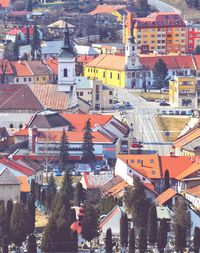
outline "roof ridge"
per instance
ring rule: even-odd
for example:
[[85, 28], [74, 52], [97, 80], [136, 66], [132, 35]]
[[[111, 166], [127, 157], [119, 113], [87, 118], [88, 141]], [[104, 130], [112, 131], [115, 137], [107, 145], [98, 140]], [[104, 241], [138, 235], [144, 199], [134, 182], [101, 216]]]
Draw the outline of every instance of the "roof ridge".
[[6, 101], [3, 102], [0, 106], [1, 107], [11, 100], [11, 99], [19, 93], [22, 89], [23, 87], [24, 89], [25, 85], [21, 85], [21, 87], [19, 87], [19, 88], [15, 93], [10, 96], [9, 97]]

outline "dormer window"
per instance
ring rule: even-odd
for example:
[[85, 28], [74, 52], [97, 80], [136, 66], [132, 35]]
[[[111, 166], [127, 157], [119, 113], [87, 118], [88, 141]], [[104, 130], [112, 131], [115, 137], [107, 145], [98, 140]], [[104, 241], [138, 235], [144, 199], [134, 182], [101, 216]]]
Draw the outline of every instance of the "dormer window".
[[64, 69], [63, 73], [64, 77], [68, 77], [68, 70], [66, 69]]

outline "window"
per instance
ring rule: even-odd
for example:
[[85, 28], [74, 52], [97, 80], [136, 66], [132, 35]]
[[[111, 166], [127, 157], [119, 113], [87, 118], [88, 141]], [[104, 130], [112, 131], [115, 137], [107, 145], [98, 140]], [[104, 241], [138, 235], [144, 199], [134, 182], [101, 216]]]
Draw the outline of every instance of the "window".
[[31, 78], [29, 78], [29, 82], [31, 82]]
[[106, 72], [104, 70], [103, 74], [103, 78], [105, 78], [105, 74]]
[[10, 124], [10, 128], [14, 128], [13, 124]]
[[83, 92], [80, 92], [80, 96], [83, 96]]
[[109, 95], [113, 95], [113, 91], [109, 91]]
[[47, 78], [43, 77], [43, 81], [47, 80], [45, 79]]
[[26, 78], [24, 78], [24, 82], [26, 82]]
[[134, 160], [131, 160], [131, 163], [134, 163]]
[[19, 82], [19, 78], [16, 78], [16, 82]]
[[111, 99], [109, 99], [109, 104], [112, 104], [113, 102], [113, 100]]
[[37, 77], [36, 80], [39, 81], [39, 77]]
[[117, 80], [120, 80], [120, 74], [118, 72], [117, 76]]
[[63, 72], [64, 77], [68, 77], [68, 70], [65, 68]]
[[137, 163], [142, 163], [142, 161], [143, 160], [139, 159], [138, 158]]
[[112, 79], [112, 72], [110, 72], [110, 79]]
[[19, 125], [20, 130], [23, 126], [22, 124], [19, 124]]

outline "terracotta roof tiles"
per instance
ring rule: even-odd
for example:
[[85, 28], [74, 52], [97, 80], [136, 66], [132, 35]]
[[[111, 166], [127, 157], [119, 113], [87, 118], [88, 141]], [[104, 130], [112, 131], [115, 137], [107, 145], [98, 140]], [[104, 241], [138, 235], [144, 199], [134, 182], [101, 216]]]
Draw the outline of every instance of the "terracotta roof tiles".
[[99, 5], [95, 8], [96, 9], [92, 11], [88, 14], [95, 15], [101, 13], [110, 13], [110, 14], [115, 11], [120, 9], [124, 9], [125, 7], [125, 5]]
[[174, 189], [170, 188], [168, 189], [162, 193], [157, 197], [155, 201], [157, 203], [155, 204], [161, 205], [165, 204], [165, 203], [177, 194], [177, 193]]

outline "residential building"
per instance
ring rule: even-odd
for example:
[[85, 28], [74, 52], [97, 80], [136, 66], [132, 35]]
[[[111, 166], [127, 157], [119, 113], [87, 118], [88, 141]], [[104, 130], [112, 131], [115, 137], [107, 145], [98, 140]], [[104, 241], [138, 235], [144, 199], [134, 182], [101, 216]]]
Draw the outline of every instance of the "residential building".
[[[64, 20], [59, 20], [57, 21], [52, 23], [47, 26], [49, 33], [50, 33], [55, 36], [59, 36], [62, 35], [66, 26], [66, 21]], [[69, 23], [68, 24], [69, 32], [72, 33], [74, 33], [76, 29], [77, 28], [73, 25]]]
[[11, 64], [14, 74], [14, 80], [13, 84], [34, 84], [34, 75], [27, 63], [28, 62], [24, 61], [18, 60], [20, 61], [13, 61], [9, 63]]
[[173, 76], [169, 82], [169, 101], [171, 106], [174, 107], [189, 107], [193, 108], [197, 106], [197, 101], [198, 103], [197, 97], [197, 93], [198, 95], [196, 88], [197, 88], [196, 79], [194, 76]]
[[84, 77], [77, 77], [76, 80], [77, 96], [83, 99], [91, 105], [92, 109], [98, 110], [105, 109], [112, 109], [113, 107], [114, 90], [102, 84], [100, 81], [96, 80], [91, 80]]
[[97, 50], [99, 54], [119, 54], [124, 55], [125, 50], [124, 45], [125, 44], [119, 43], [105, 43], [101, 44], [92, 44], [92, 47], [96, 50]]
[[8, 168], [3, 168], [5, 169], [0, 170], [0, 200], [3, 200], [6, 206], [8, 200], [12, 199], [14, 203], [15, 202], [20, 202], [20, 182], [13, 174]]
[[152, 52], [165, 53], [172, 53], [176, 52], [185, 53], [186, 51], [186, 42], [187, 36], [186, 25], [183, 19], [180, 15], [175, 13], [161, 12], [152, 13], [146, 17], [142, 18], [132, 18], [134, 17], [129, 18], [126, 24], [125, 32], [125, 41], [127, 42], [130, 30], [130, 28], [133, 29], [133, 34], [136, 42], [138, 46], [138, 50], [140, 53], [147, 54]]
[[187, 40], [186, 38], [187, 44], [187, 53], [193, 53], [197, 46], [200, 46], [200, 25], [199, 23], [195, 23], [189, 22], [187, 24]]
[[192, 203], [195, 208], [195, 209], [199, 211], [200, 209], [200, 185], [198, 185], [185, 189], [184, 193], [184, 197]]

